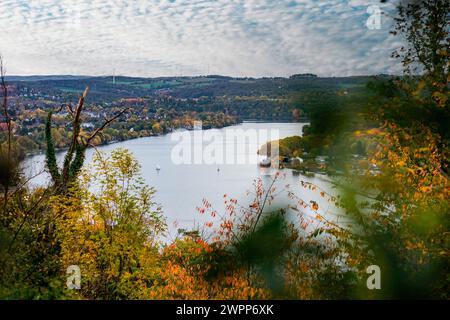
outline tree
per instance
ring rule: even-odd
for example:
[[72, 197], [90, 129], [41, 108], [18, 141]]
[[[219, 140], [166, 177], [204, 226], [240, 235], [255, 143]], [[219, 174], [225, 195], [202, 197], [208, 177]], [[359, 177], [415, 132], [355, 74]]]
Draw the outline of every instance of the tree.
[[86, 149], [89, 147], [98, 134], [100, 134], [104, 128], [127, 111], [129, 109], [124, 109], [110, 119], [106, 119], [104, 123], [90, 134], [86, 139], [81, 136], [81, 125], [82, 121], [81, 116], [86, 97], [89, 91], [89, 87], [88, 86], [79, 98], [75, 111], [69, 104], [68, 109], [72, 117], [72, 139], [65, 157], [64, 160], [62, 169], [60, 170], [57, 163], [54, 142], [51, 129], [52, 117], [53, 111], [48, 112], [45, 133], [47, 147], [46, 154], [46, 162], [56, 190], [61, 193], [66, 192], [69, 185], [73, 182], [75, 182], [84, 162]]
[[5, 80], [5, 76], [6, 72], [4, 66], [2, 57], [0, 54], [0, 85], [2, 101], [1, 104], [1, 111], [3, 120], [6, 126], [6, 137], [5, 146], [2, 139], [0, 139], [0, 185], [3, 187], [4, 201], [5, 206], [8, 201], [8, 197], [9, 189], [14, 179], [16, 179], [18, 174], [17, 167], [18, 161], [12, 149], [12, 120], [8, 106], [8, 87]]
[[450, 26], [450, 2], [446, 0], [433, 0], [411, 1], [400, 1], [397, 8], [398, 15], [394, 18], [396, 23], [392, 33], [395, 35], [400, 34], [406, 39], [406, 45], [395, 51], [392, 56], [401, 58], [406, 71], [416, 71], [417, 68], [423, 69], [428, 77], [430, 78], [432, 87], [439, 88], [445, 87], [449, 80], [450, 58], [449, 48], [450, 44], [449, 30]]
[[70, 265], [79, 265], [83, 273], [80, 295], [84, 298], [95, 299], [147, 299], [149, 295], [149, 288], [159, 272], [158, 253], [159, 237], [166, 231], [166, 224], [159, 207], [153, 200], [155, 189], [146, 186], [140, 173], [140, 166], [131, 153], [124, 149], [115, 149], [108, 158], [98, 152], [94, 158], [92, 170], [82, 171], [81, 178], [83, 189], [73, 185], [69, 196], [56, 195], [53, 200], [55, 214], [62, 212], [63, 219], [58, 220], [57, 230], [61, 248], [62, 269], [66, 268]]
[[348, 175], [341, 181], [346, 181], [341, 188], [342, 201], [341, 205], [353, 219], [353, 232], [338, 236], [349, 257], [347, 261], [363, 275], [369, 262], [379, 265], [384, 275], [383, 290], [379, 292], [361, 292], [365, 297], [378, 298], [448, 298], [448, 279], [449, 271], [447, 266], [449, 238], [448, 233], [450, 217], [449, 202], [449, 135], [448, 131], [449, 119], [448, 89], [449, 83], [449, 49], [450, 4], [447, 0], [405, 1], [399, 4], [394, 34], [402, 34], [408, 45], [399, 49], [395, 56], [401, 58], [406, 75], [414, 70], [419, 72], [412, 76], [393, 79], [383, 79], [375, 86], [377, 90], [366, 117], [375, 122], [375, 126], [353, 132], [355, 136], [371, 145], [367, 153], [368, 157], [359, 162], [358, 175]]
[[157, 122], [153, 124], [152, 127], [152, 131], [157, 134], [160, 134], [162, 132], [162, 128], [160, 124], [160, 123]]

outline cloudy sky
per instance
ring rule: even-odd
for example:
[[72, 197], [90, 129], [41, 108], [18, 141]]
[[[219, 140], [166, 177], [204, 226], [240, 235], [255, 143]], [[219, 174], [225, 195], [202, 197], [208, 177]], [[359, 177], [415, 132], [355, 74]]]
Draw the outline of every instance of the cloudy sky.
[[236, 76], [285, 76], [297, 73], [311, 72], [323, 76], [336, 76], [399, 72], [397, 64], [389, 58], [391, 50], [399, 45], [398, 40], [389, 35], [391, 24], [389, 18], [382, 16], [381, 29], [371, 30], [365, 26], [370, 15], [366, 10], [372, 5], [378, 5], [384, 13], [392, 11], [391, 5], [380, 4], [379, 0], [205, 0], [127, 0], [0, 0], [0, 52], [3, 56], [9, 75], [53, 74], [104, 75], [116, 74], [138, 76], [221, 74]]

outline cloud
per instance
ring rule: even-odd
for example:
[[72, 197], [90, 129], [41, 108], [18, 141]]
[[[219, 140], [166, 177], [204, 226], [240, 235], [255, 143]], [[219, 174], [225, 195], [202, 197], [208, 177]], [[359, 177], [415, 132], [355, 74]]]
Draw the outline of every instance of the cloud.
[[334, 76], [398, 72], [398, 63], [388, 58], [398, 41], [389, 35], [390, 23], [388, 19], [383, 17], [381, 30], [369, 30], [365, 25], [368, 18], [367, 7], [374, 4], [381, 6], [382, 10], [392, 10], [392, 5], [381, 5], [378, 1], [362, 0], [332, 0], [328, 1], [302, 0], [293, 1], [247, 0], [178, 0], [124, 1], [112, 0], [3, 0], [0, 4], [0, 27], [3, 31], [0, 51], [4, 56], [10, 74], [70, 74], [103, 75], [111, 74], [115, 68], [118, 74], [141, 76], [216, 74], [240, 76], [284, 76], [301, 72], [311, 72], [326, 76]]

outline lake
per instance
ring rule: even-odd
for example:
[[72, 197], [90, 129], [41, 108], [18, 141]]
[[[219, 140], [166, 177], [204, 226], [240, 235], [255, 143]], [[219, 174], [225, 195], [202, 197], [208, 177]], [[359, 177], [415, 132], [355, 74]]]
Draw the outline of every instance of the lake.
[[[227, 132], [241, 133], [256, 132], [276, 132], [280, 138], [302, 134], [302, 127], [307, 123], [279, 123], [245, 122], [241, 124], [220, 129], [201, 130], [205, 136], [226, 137], [222, 139], [211, 139], [209, 145], [224, 150], [231, 145], [235, 145], [235, 157], [233, 163], [211, 163], [211, 160], [198, 163], [180, 163], [178, 158], [174, 160], [174, 150], [186, 147], [187, 142], [179, 142], [181, 134], [193, 137], [196, 131], [175, 132], [161, 136], [140, 138], [98, 147], [97, 149], [107, 153], [116, 148], [125, 148], [131, 151], [142, 166], [142, 174], [148, 185], [156, 188], [155, 200], [162, 206], [164, 214], [167, 218], [171, 238], [175, 236], [177, 228], [191, 228], [197, 225], [203, 225], [207, 218], [199, 214], [196, 208], [202, 206], [202, 200], [207, 199], [217, 211], [223, 212], [225, 207], [223, 202], [224, 194], [237, 199], [243, 205], [249, 205], [252, 199], [246, 192], [253, 189], [253, 181], [261, 176], [264, 185], [268, 185], [271, 181], [276, 170], [271, 168], [262, 168], [256, 163], [244, 163], [246, 159], [256, 155], [256, 150], [264, 143], [275, 138], [269, 134], [266, 138], [263, 133], [258, 141], [247, 139], [235, 142], [228, 140]], [[315, 184], [331, 193], [334, 193], [330, 185], [323, 176], [317, 175], [311, 178], [293, 174], [291, 170], [283, 169], [285, 176], [277, 181], [276, 186], [280, 191], [288, 184], [290, 190], [308, 202], [312, 200], [316, 201], [321, 207], [325, 206], [327, 213], [329, 204], [319, 195], [320, 192], [307, 189], [301, 187], [300, 181], [307, 181]], [[29, 177], [45, 168], [45, 155], [37, 155], [26, 159], [23, 165], [25, 172]], [[31, 186], [45, 185], [49, 183], [49, 177], [47, 173], [43, 173], [31, 180]], [[272, 207], [285, 206], [287, 202], [291, 201], [283, 191], [273, 202]], [[95, 149], [87, 149], [86, 164], [90, 163]], [[65, 153], [58, 153], [58, 160], [62, 161]]]

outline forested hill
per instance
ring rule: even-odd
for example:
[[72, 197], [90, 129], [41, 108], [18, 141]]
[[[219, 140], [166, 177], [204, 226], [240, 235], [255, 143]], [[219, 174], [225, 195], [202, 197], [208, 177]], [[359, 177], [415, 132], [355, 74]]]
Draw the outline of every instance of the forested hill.
[[83, 91], [86, 85], [91, 85], [90, 93], [91, 99], [113, 100], [118, 98], [131, 97], [138, 97], [165, 94], [180, 98], [199, 98], [203, 96], [257, 96], [264, 95], [270, 97], [281, 97], [292, 91], [311, 89], [347, 88], [360, 85], [367, 81], [368, 77], [361, 76], [357, 77], [327, 77], [323, 78], [312, 75], [295, 75], [288, 78], [277, 77], [273, 78], [236, 78], [216, 75], [192, 77], [176, 77], [142, 78], [116, 76], [114, 81], [114, 76], [102, 77], [72, 76], [63, 76], [54, 75], [50, 76], [11, 76], [6, 79], [19, 88], [26, 87], [44, 92], [70, 95], [77, 91]]
[[271, 119], [290, 118], [292, 109], [288, 106], [293, 93], [299, 94], [314, 91], [331, 91], [335, 92], [363, 86], [370, 77], [351, 77], [323, 78], [308, 74], [292, 76], [288, 78], [236, 78], [214, 75], [209, 76], [187, 77], [140, 78], [119, 76], [97, 77], [69, 76], [12, 76], [7, 79], [14, 94], [24, 102], [28, 102], [32, 104], [58, 104], [76, 100], [79, 95], [89, 84], [90, 88], [89, 103], [115, 104], [119, 102], [138, 102], [143, 100], [167, 99], [165, 107], [170, 108], [189, 110], [207, 109], [207, 111], [226, 112], [243, 118], [264, 119]]

